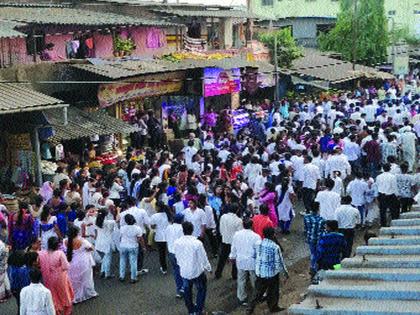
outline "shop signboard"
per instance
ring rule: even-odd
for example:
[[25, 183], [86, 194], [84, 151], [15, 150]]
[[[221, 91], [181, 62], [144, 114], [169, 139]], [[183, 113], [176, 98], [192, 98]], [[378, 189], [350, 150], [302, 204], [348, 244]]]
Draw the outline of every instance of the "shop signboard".
[[214, 68], [204, 68], [204, 97], [207, 97], [220, 95], [229, 94], [241, 91], [241, 74], [239, 68], [228, 69]]
[[98, 91], [98, 99], [101, 107], [107, 107], [119, 102], [133, 99], [141, 97], [146, 97], [164, 95], [180, 91], [183, 86], [183, 80], [162, 80], [160, 81], [153, 81], [130, 83], [123, 83], [101, 84]]

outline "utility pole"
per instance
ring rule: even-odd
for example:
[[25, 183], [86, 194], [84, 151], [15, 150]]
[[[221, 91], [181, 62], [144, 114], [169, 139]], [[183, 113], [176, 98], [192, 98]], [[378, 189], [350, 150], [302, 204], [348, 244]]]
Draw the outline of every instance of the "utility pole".
[[396, 43], [395, 36], [395, 22], [394, 15], [393, 17], [392, 15], [388, 17], [391, 19], [392, 25], [391, 23], [392, 41], [392, 71], [395, 75], [395, 69], [396, 51]]
[[353, 9], [352, 28], [352, 67], [353, 71], [355, 70], [356, 66], [357, 43], [357, 33], [356, 33], [358, 25], [357, 20], [357, 12], [358, 0], [353, 0]]
[[274, 95], [275, 101], [279, 101], [279, 84], [278, 65], [278, 59], [277, 52], [278, 48], [277, 41], [277, 34], [275, 31], [274, 42], [274, 63], [275, 81], [275, 91]]

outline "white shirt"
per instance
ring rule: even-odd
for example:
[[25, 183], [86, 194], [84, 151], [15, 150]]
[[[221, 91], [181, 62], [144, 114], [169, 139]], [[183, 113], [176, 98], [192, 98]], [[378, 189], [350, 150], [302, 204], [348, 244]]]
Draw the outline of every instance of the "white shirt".
[[316, 190], [317, 182], [321, 177], [320, 169], [315, 165], [311, 163], [309, 163], [304, 165], [303, 170], [303, 187]]
[[347, 175], [351, 175], [351, 167], [348, 161], [348, 159], [344, 154], [341, 154], [337, 155], [333, 155], [328, 158], [326, 164], [326, 171], [325, 169], [326, 175], [332, 176], [334, 171], [340, 171], [342, 180], [343, 179], [345, 179]]
[[304, 179], [303, 174], [304, 160], [303, 156], [292, 156], [291, 158], [292, 166], [294, 171], [293, 175], [293, 179], [297, 180], [298, 181], [303, 181]]
[[211, 229], [215, 229], [216, 227], [216, 225], [214, 217], [213, 209], [208, 205], [207, 204], [204, 208], [204, 209], [206, 216], [206, 228]]
[[169, 223], [167, 215], [165, 212], [160, 212], [152, 215], [150, 219], [150, 225], [155, 225], [155, 241], [158, 242], [166, 242], [165, 231]]
[[187, 221], [192, 223], [194, 227], [193, 236], [197, 237], [201, 236], [202, 226], [205, 226], [206, 222], [206, 215], [203, 209], [197, 208], [193, 211], [189, 208], [187, 208], [184, 212], [184, 221]]
[[281, 162], [279, 161], [272, 161], [269, 166], [270, 169], [273, 176], [278, 176], [280, 174], [279, 165], [281, 165]]
[[361, 221], [360, 213], [359, 210], [355, 208], [350, 205], [342, 205], [336, 209], [336, 216], [338, 223], [338, 227], [341, 229], [354, 229], [358, 223], [359, 225]]
[[227, 159], [231, 153], [228, 150], [225, 149], [221, 150], [218, 154], [218, 158], [222, 159], [221, 160], [221, 162], [225, 163]]
[[174, 254], [174, 244], [176, 240], [183, 236], [184, 236], [182, 226], [181, 224], [174, 223], [167, 226], [165, 232], [165, 236], [167, 244], [168, 250], [168, 252]]
[[185, 146], [183, 150], [181, 150], [185, 153], [185, 157], [186, 165], [188, 166], [192, 163], [192, 159], [195, 154], [197, 154], [198, 150], [197, 149], [193, 147], [187, 146], [186, 148]]
[[335, 192], [326, 190], [324, 191], [320, 191], [317, 195], [315, 201], [319, 202], [320, 206], [320, 216], [326, 220], [335, 220], [336, 218], [336, 209], [340, 206], [341, 202], [341, 197]]
[[321, 177], [324, 178], [325, 176], [325, 160], [319, 156], [318, 157], [314, 157], [312, 161], [312, 164], [318, 167], [320, 171]]
[[397, 184], [396, 176], [393, 174], [389, 172], [385, 172], [377, 176], [376, 181], [378, 192], [387, 195], [397, 194], [398, 191]]
[[39, 283], [31, 283], [30, 285], [23, 288], [20, 293], [20, 315], [56, 315], [55, 310], [53, 302], [52, 297], [51, 291], [44, 286], [43, 284]]
[[232, 242], [230, 255], [230, 259], [235, 259], [237, 268], [241, 270], [255, 270], [255, 256], [254, 258], [255, 248], [256, 244], [261, 240], [260, 236], [251, 230], [249, 229], [242, 229], [234, 234]]
[[222, 215], [220, 219], [220, 223], [219, 227], [220, 233], [222, 237], [222, 242], [226, 244], [232, 244], [233, 236], [235, 233], [243, 228], [242, 221], [236, 214], [232, 213], [227, 213], [223, 215]]
[[105, 254], [110, 252], [111, 251], [112, 239], [112, 235], [116, 224], [115, 220], [104, 220], [102, 229], [101, 227], [100, 229], [99, 227], [95, 225], [96, 230], [97, 232], [97, 236], [95, 242], [95, 249]]
[[350, 182], [347, 188], [347, 193], [351, 196], [352, 200], [352, 205], [356, 206], [360, 206], [364, 205], [366, 201], [365, 196], [365, 195], [369, 188], [367, 183], [365, 180], [356, 178]]
[[355, 142], [350, 141], [346, 141], [344, 147], [344, 153], [347, 157], [349, 161], [355, 161], [359, 158], [361, 154], [361, 150], [359, 145]]
[[139, 226], [135, 225], [125, 225], [120, 228], [120, 235], [121, 239], [120, 244], [120, 248], [128, 248], [130, 249], [139, 247], [138, 238], [139, 237], [143, 236], [143, 231]]
[[150, 224], [150, 219], [147, 213], [144, 209], [141, 209], [136, 207], [132, 207], [127, 210], [121, 213], [120, 216], [120, 225], [121, 227], [126, 225], [125, 218], [126, 215], [129, 214], [133, 215], [135, 219], [138, 226], [144, 230], [144, 226]]
[[109, 192], [110, 193], [109, 198], [112, 199], [120, 199], [120, 191], [121, 193], [124, 189], [124, 187], [123, 186], [118, 184], [119, 183], [114, 182]]
[[174, 244], [174, 251], [177, 263], [180, 268], [180, 274], [182, 278], [191, 280], [199, 277], [206, 269], [209, 273], [211, 270], [211, 266], [210, 264], [202, 242], [197, 239], [194, 236], [188, 235], [187, 236], [183, 236], [176, 240]]

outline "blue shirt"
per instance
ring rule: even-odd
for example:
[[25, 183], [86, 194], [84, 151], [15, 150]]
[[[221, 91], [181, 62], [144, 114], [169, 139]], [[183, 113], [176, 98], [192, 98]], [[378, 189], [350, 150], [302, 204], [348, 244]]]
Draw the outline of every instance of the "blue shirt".
[[30, 280], [29, 275], [30, 268], [25, 265], [20, 267], [11, 265], [10, 264], [7, 270], [7, 271], [10, 282], [11, 289], [15, 291], [20, 290], [30, 284]]
[[309, 244], [313, 245], [317, 245], [322, 233], [325, 231], [325, 220], [319, 215], [312, 214], [308, 214], [304, 216], [304, 229], [306, 237], [306, 242]]
[[281, 253], [280, 246], [273, 241], [269, 239], [263, 239], [260, 243], [256, 245], [256, 250], [255, 254], [256, 262], [256, 267], [255, 271], [257, 276], [261, 278], [270, 278], [275, 276], [281, 272], [287, 273], [287, 269], [284, 263], [284, 261]]
[[333, 266], [340, 263], [342, 255], [346, 248], [346, 242], [344, 238], [343, 234], [334, 232], [323, 234], [318, 243], [316, 255], [316, 260], [318, 263], [319, 269], [323, 269], [325, 270], [329, 269], [333, 269]]
[[221, 213], [222, 201], [222, 200], [220, 197], [212, 195], [211, 194], [208, 198], [209, 205], [210, 205], [212, 209], [216, 212], [217, 216], [219, 217]]
[[57, 224], [61, 233], [63, 237], [66, 235], [67, 235], [67, 217], [65, 213], [59, 213], [55, 216], [57, 217]]

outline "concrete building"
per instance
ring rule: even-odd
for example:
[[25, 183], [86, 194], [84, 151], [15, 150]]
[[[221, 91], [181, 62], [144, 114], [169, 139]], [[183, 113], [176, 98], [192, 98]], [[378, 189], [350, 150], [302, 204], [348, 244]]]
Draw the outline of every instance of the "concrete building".
[[[273, 25], [279, 27], [291, 27], [294, 38], [302, 45], [312, 47], [316, 45], [316, 38], [320, 31], [326, 31], [334, 26], [338, 14], [340, 9], [340, 0], [253, 0], [251, 2], [252, 12], [259, 16], [263, 16], [268, 20], [272, 20]], [[416, 0], [385, 0], [385, 11], [390, 18], [390, 27], [391, 29], [393, 19], [396, 28], [407, 28], [411, 34], [420, 38], [420, 1]]]

